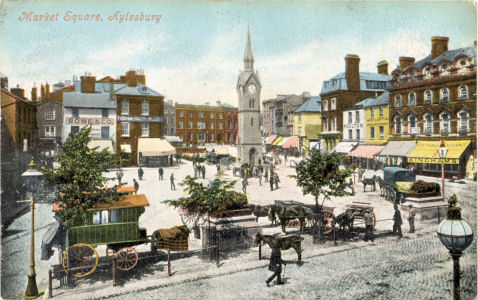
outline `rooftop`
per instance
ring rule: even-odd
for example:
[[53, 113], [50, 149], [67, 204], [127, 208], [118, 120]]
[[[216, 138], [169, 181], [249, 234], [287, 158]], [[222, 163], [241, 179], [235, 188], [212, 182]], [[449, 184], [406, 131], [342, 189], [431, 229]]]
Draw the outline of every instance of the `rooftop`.
[[296, 113], [319, 112], [321, 112], [321, 101], [322, 101], [320, 96], [314, 96], [300, 106], [295, 112]]
[[388, 105], [390, 102], [390, 96], [388, 91], [385, 91], [383, 94], [375, 98], [367, 98], [370, 99], [365, 105], [364, 107], [371, 107]]
[[[436, 66], [443, 62], [453, 62], [457, 57], [464, 56], [476, 59], [476, 47], [471, 46], [469, 47], [459, 48], [457, 49], [449, 50], [443, 53], [439, 56], [434, 59], [430, 58], [433, 57], [430, 55], [418, 61], [407, 69], [413, 68], [420, 69], [427, 65], [432, 64], [430, 65]], [[399, 68], [395, 69], [399, 71]]]
[[[360, 72], [360, 91], [382, 91], [390, 89], [390, 83], [392, 76], [387, 74], [387, 76], [375, 73], [364, 72]], [[343, 72], [338, 74], [330, 79], [323, 82], [321, 94], [327, 93], [339, 90], [348, 90], [345, 72]]]
[[64, 96], [63, 103], [64, 107], [72, 107], [93, 108], [116, 108], [116, 102], [111, 100], [109, 94], [103, 93], [87, 93], [69, 92], [64, 94], [63, 98]]

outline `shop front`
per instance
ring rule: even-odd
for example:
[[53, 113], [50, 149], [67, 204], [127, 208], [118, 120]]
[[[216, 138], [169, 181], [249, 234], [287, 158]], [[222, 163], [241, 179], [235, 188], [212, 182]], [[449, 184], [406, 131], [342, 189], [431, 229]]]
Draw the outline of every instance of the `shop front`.
[[464, 178], [466, 174], [466, 158], [469, 153], [471, 142], [470, 140], [445, 140], [444, 145], [447, 150], [447, 154], [445, 158], [441, 159], [438, 154], [438, 150], [440, 147], [441, 141], [419, 141], [415, 149], [410, 154], [408, 157], [408, 162], [415, 165], [413, 166], [419, 175], [441, 177], [442, 163], [444, 164], [445, 177], [448, 178], [456, 177], [460, 178]]
[[378, 169], [380, 165], [378, 161], [374, 161], [374, 157], [383, 150], [386, 146], [370, 145], [358, 145], [355, 149], [348, 153], [348, 156], [352, 158], [352, 162], [357, 163], [361, 168], [374, 169]]
[[408, 164], [408, 157], [415, 148], [418, 142], [414, 141], [390, 141], [385, 147], [376, 157], [375, 159], [387, 166], [396, 166], [406, 168]]

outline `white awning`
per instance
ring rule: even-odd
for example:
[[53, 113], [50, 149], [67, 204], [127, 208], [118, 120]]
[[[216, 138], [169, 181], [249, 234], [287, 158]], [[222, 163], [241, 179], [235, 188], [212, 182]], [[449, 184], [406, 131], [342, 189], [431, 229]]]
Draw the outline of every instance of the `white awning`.
[[182, 143], [183, 141], [181, 137], [175, 136], [164, 136], [165, 139], [170, 143], [176, 142], [178, 143]]
[[132, 153], [131, 146], [130, 144], [124, 144], [120, 145], [120, 148], [122, 152], [127, 153]]
[[176, 153], [175, 149], [167, 140], [158, 138], [138, 138], [138, 153], [141, 153], [142, 156], [166, 156], [171, 155]]
[[229, 149], [227, 147], [221, 146], [217, 146], [213, 148], [215, 149], [214, 150], [215, 154], [220, 155], [230, 155]]
[[332, 151], [333, 152], [341, 153], [343, 154], [347, 154], [359, 143], [357, 142], [340, 142], [336, 144]]
[[88, 148], [92, 149], [96, 147], [100, 147], [96, 150], [98, 151], [102, 151], [103, 149], [107, 149], [110, 153], [114, 153], [115, 152], [113, 147], [112, 140], [106, 139], [104, 140], [91, 140], [88, 144]]

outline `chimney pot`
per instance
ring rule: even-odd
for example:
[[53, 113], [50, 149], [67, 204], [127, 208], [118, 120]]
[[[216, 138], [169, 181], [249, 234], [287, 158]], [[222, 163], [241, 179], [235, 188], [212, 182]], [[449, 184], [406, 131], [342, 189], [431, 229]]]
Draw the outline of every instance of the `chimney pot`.
[[8, 89], [8, 78], [6, 77], [2, 77], [0, 78], [1, 84], [1, 88], [6, 89]]
[[10, 91], [17, 96], [23, 99], [25, 98], [24, 95], [24, 89], [20, 88], [19, 87], [18, 83], [16, 88], [11, 88], [11, 90]]
[[96, 92], [95, 85], [96, 81], [96, 77], [94, 76], [80, 76], [81, 82], [81, 93], [94, 93]]
[[36, 101], [38, 100], [37, 91], [38, 93], [37, 88], [37, 87], [32, 87], [31, 96], [32, 101]]
[[138, 81], [137, 80], [137, 76], [136, 71], [132, 70], [126, 72], [126, 82], [127, 86], [132, 87], [138, 86], [137, 85]]
[[449, 39], [448, 37], [444, 37], [434, 36], [436, 37], [432, 37], [431, 42], [432, 40], [432, 49], [431, 56], [432, 54], [432, 59], [434, 59], [442, 54], [447, 51], [448, 51], [448, 43]]

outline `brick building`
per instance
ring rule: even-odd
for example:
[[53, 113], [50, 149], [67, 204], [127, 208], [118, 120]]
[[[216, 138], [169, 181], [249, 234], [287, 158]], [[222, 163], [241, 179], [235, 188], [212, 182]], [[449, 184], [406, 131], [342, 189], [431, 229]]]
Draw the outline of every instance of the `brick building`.
[[279, 95], [274, 99], [270, 99], [263, 101], [263, 135], [270, 135], [274, 134], [284, 136], [290, 136], [294, 134], [294, 112], [305, 102], [311, 97], [308, 93], [305, 93], [300, 96], [296, 95]]
[[176, 109], [174, 105], [172, 100], [168, 100], [167, 102], [164, 102], [163, 115], [164, 115], [163, 132], [163, 136], [176, 136]]
[[391, 100], [390, 111], [391, 118], [390, 123], [391, 141], [399, 141], [414, 140], [418, 142], [416, 147], [409, 157], [409, 163], [414, 164], [416, 170], [421, 174], [441, 176], [441, 161], [437, 154], [437, 150], [440, 144], [440, 140], [445, 139], [445, 146], [449, 149], [445, 164], [445, 172], [447, 177], [454, 176], [473, 176], [473, 170], [476, 159], [476, 45], [452, 50], [448, 50], [448, 37], [432, 37], [431, 54], [415, 63], [414, 57], [399, 57], [400, 66], [392, 72]]
[[391, 77], [387, 75], [388, 71], [388, 64], [385, 62], [380, 62], [377, 67], [379, 73], [360, 72], [359, 67], [360, 58], [356, 55], [348, 54], [345, 58], [345, 72], [337, 75], [328, 80], [323, 82], [321, 93], [322, 103], [322, 128], [321, 139], [325, 140], [327, 150], [331, 150], [343, 137], [341, 129], [341, 124], [343, 124], [343, 112], [344, 110], [369, 97], [373, 97], [378, 93], [382, 94], [385, 90], [389, 90]]
[[229, 144], [235, 144], [237, 140], [237, 109], [229, 105], [218, 102], [216, 106], [202, 105], [176, 104], [176, 135], [183, 139], [184, 143], [191, 145], [201, 145], [206, 143]]

